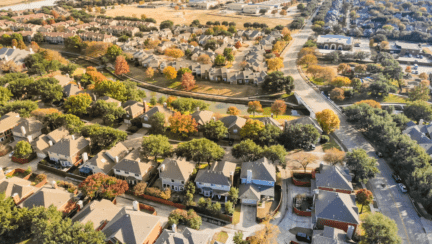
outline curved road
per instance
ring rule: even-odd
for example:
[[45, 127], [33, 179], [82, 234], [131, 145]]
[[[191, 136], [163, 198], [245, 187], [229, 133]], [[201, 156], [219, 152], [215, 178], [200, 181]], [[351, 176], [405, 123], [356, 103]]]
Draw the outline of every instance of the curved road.
[[[377, 157], [381, 173], [369, 181], [368, 185], [370, 185], [375, 198], [382, 213], [396, 221], [399, 230], [398, 234], [402, 238], [403, 243], [414, 244], [427, 244], [429, 242], [419, 217], [414, 209], [407, 194], [402, 194], [391, 177], [392, 171], [384, 160]], [[362, 134], [346, 121], [345, 117], [331, 105], [329, 101], [307, 84], [300, 75], [296, 67], [296, 61], [298, 53], [309, 36], [312, 34], [310, 19], [306, 26], [298, 34], [294, 35], [293, 44], [283, 55], [284, 59], [284, 67], [283, 71], [286, 75], [290, 75], [294, 78], [295, 88], [296, 92], [308, 106], [312, 109], [314, 113], [319, 112], [325, 109], [330, 109], [338, 114], [341, 122], [340, 129], [335, 132], [336, 136], [341, 140], [348, 150], [358, 148], [362, 148], [368, 152], [370, 156], [376, 157], [372, 145], [364, 138]], [[286, 216], [279, 226], [281, 229], [280, 240], [283, 240], [284, 236], [289, 239], [288, 230], [283, 228], [289, 220]], [[381, 183], [386, 183], [384, 189]], [[292, 208], [288, 208], [287, 211], [292, 211]]]

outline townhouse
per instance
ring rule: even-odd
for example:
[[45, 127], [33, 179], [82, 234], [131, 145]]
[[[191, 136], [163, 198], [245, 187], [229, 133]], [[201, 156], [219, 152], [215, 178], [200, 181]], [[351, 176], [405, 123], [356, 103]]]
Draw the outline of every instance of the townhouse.
[[69, 132], [66, 128], [62, 127], [61, 127], [45, 135], [39, 136], [37, 139], [33, 141], [32, 146], [38, 157], [39, 158], [46, 158], [48, 155], [47, 151], [49, 147], [50, 147], [57, 143], [62, 139], [68, 136]]
[[73, 33], [55, 32], [45, 32], [44, 34], [43, 32], [45, 42], [47, 42], [51, 44], [64, 44], [65, 40], [66, 39], [75, 35]]
[[74, 164], [81, 160], [81, 156], [85, 153], [90, 153], [90, 145], [89, 147], [90, 142], [82, 136], [77, 138], [73, 135], [63, 138], [55, 144], [47, 149], [47, 152], [50, 160], [55, 162], [66, 161], [72, 164]]
[[154, 161], [145, 162], [141, 157], [141, 150], [142, 149], [138, 148], [133, 150], [125, 157], [113, 167], [113, 172], [115, 177], [121, 179], [126, 180], [130, 185], [134, 185], [141, 182], [145, 182], [149, 180], [151, 174], [157, 169], [158, 163]]
[[192, 173], [195, 167], [195, 163], [187, 161], [185, 158], [166, 158], [161, 164], [158, 168], [159, 174], [159, 178], [161, 179], [163, 188], [169, 188], [173, 191], [183, 191], [185, 185], [189, 180]]
[[103, 34], [99, 33], [91, 32], [82, 32], [77, 35], [84, 41], [94, 41], [103, 42], [112, 43], [116, 42], [118, 38], [112, 35]]
[[234, 178], [234, 173], [236, 168], [236, 164], [231, 162], [223, 161], [225, 162], [216, 162], [211, 165], [210, 169], [206, 170], [199, 170], [195, 179], [196, 186], [199, 190], [199, 194], [212, 198], [215, 197], [220, 200], [223, 196], [226, 202], [227, 201], [230, 189], [232, 187]]
[[134, 36], [135, 34], [135, 33], [139, 32], [139, 29], [137, 27], [125, 26], [101, 26], [101, 28], [104, 32], [105, 31], [111, 35], [114, 35], [118, 36], [125, 35]]
[[[0, 120], [0, 142], [6, 143], [13, 139], [12, 129], [18, 125], [20, 123], [21, 119], [18, 113], [13, 112], [9, 112], [1, 117]], [[0, 49], [0, 53], [1, 51], [3, 49]]]

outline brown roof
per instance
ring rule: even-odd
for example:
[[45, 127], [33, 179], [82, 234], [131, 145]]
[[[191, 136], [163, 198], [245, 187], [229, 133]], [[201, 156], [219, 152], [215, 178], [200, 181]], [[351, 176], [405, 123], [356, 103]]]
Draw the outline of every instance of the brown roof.
[[37, 188], [33, 186], [31, 186], [31, 182], [17, 177], [11, 177], [13, 178], [6, 179], [1, 182], [0, 183], [0, 192], [4, 192], [6, 197], [10, 197], [14, 195], [13, 194], [17, 193], [20, 198], [20, 199], [35, 191]]
[[47, 208], [53, 205], [58, 208], [62, 207], [65, 204], [75, 195], [70, 193], [65, 190], [61, 188], [54, 189], [50, 185], [43, 187], [43, 188], [32, 195], [22, 203], [18, 206], [22, 207], [26, 207], [30, 209], [34, 207], [43, 206]]
[[21, 119], [19, 116], [19, 114], [14, 112], [9, 112], [1, 117], [0, 120], [0, 132], [3, 132], [13, 128], [14, 127], [18, 124]]
[[118, 143], [118, 144], [109, 150], [103, 150], [97, 154], [91, 159], [89, 160], [87, 164], [95, 166], [101, 170], [106, 174], [110, 173], [109, 172], [116, 164], [115, 160], [116, 156], [118, 157], [119, 161], [128, 153], [127, 149], [122, 143]]
[[146, 174], [150, 171], [157, 166], [157, 163], [153, 161], [147, 162], [142, 162], [140, 156], [140, 148], [137, 148], [130, 153], [123, 159], [112, 168], [125, 171], [133, 173], [142, 176]]
[[57, 143], [59, 141], [63, 138], [69, 135], [69, 131], [64, 127], [61, 127], [47, 134], [48, 137], [55, 143]]
[[192, 118], [195, 119], [195, 120], [198, 124], [203, 125], [211, 120], [213, 116], [214, 112], [206, 110], [202, 110], [204, 111], [197, 111], [192, 114]]

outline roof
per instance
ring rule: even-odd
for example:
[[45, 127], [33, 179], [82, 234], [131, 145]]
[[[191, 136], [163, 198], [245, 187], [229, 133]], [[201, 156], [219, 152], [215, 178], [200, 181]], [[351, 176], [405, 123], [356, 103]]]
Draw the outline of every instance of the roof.
[[271, 125], [278, 126], [276, 127], [282, 128], [282, 126], [278, 121], [271, 117], [260, 117], [258, 118], [253, 118], [254, 120], [258, 120], [262, 122], [263, 122], [264, 125], [270, 124]]
[[0, 132], [3, 132], [10, 129], [14, 127], [18, 124], [21, 119], [19, 116], [19, 114], [14, 112], [9, 112], [1, 117], [0, 120]]
[[322, 169], [320, 173], [316, 174], [316, 186], [319, 187], [328, 187], [338, 189], [353, 191], [353, 187], [351, 182], [352, 178], [347, 171], [342, 168], [337, 166], [323, 165], [322, 164]]
[[30, 119], [24, 119], [16, 126], [12, 129], [12, 132], [18, 133], [22, 133], [22, 129], [20, 128], [24, 127], [26, 134], [32, 134], [38, 132], [40, 132], [43, 127], [43, 124], [37, 120], [33, 118], [28, 118]]
[[324, 226], [324, 230], [313, 230], [313, 233], [312, 244], [347, 244], [349, 243], [344, 241], [347, 240], [347, 236], [345, 232], [342, 230], [327, 226]]
[[85, 165], [91, 165], [96, 167], [106, 174], [108, 174], [112, 168], [116, 165], [116, 164], [115, 160], [117, 156], [119, 160], [124, 157], [127, 153], [127, 149], [122, 143], [118, 143], [118, 144], [109, 150], [103, 150], [101, 151], [88, 161]]
[[149, 118], [155, 114], [155, 113], [159, 112], [165, 115], [165, 120], [168, 121], [168, 119], [174, 112], [170, 109], [163, 106], [158, 105], [153, 107], [141, 116], [144, 120], [144, 118]]
[[160, 236], [156, 241], [155, 244], [207, 244], [208, 240], [210, 239], [211, 235], [210, 233], [201, 231], [194, 230], [186, 227], [183, 231], [182, 233], [176, 232], [175, 232], [171, 230], [164, 229], [164, 230]]
[[225, 162], [217, 162], [213, 163], [211, 168], [208, 170], [199, 170], [196, 177], [195, 182], [210, 183], [210, 184], [225, 185], [231, 186], [232, 184], [231, 180], [230, 179], [230, 173], [234, 174], [236, 168], [236, 164], [231, 162], [223, 161]]
[[355, 195], [334, 192], [326, 191], [319, 191], [318, 197], [316, 198], [315, 207], [315, 214], [317, 218], [321, 218], [330, 220], [334, 220], [347, 223], [360, 224], [358, 210], [355, 203]]
[[[185, 158], [180, 158], [174, 159], [170, 158], [166, 158], [159, 167], [160, 173], [160, 178], [165, 178], [179, 180], [184, 181], [188, 180], [190, 175], [192, 174], [193, 170], [195, 167], [195, 163], [187, 161], [186, 160]], [[163, 170], [161, 169], [164, 168]]]
[[56, 75], [53, 77], [59, 81], [59, 85], [61, 85], [63, 87], [67, 85], [72, 81], [73, 81], [73, 79], [64, 75]]
[[239, 198], [242, 199], [257, 200], [261, 199], [261, 196], [267, 196], [274, 197], [274, 186], [268, 186], [253, 184], [241, 184], [239, 187]]
[[121, 209], [121, 208], [115, 205], [111, 201], [104, 199], [98, 201], [94, 201], [86, 206], [75, 215], [72, 219], [73, 223], [77, 221], [83, 223], [81, 224], [85, 224], [89, 221], [92, 221], [94, 229], [96, 229], [102, 225], [106, 221], [111, 221], [114, 217]]
[[203, 125], [211, 120], [213, 117], [214, 112], [212, 111], [205, 110], [201, 111], [196, 111], [192, 114], [192, 118], [195, 119], [195, 120], [198, 124]]
[[30, 209], [34, 207], [42, 206], [46, 208], [51, 207], [49, 206], [53, 205], [58, 208], [62, 207], [65, 204], [75, 195], [59, 188], [55, 189], [50, 186], [46, 186], [32, 195], [28, 198], [22, 203], [21, 202], [20, 207], [26, 207]]
[[24, 59], [31, 53], [29, 51], [17, 49], [9, 48], [1, 48], [0, 51], [0, 59], [2, 59], [3, 60], [7, 58], [7, 60], [12, 60], [17, 63], [23, 63]]
[[134, 150], [113, 167], [113, 169], [126, 171], [127, 172], [133, 173], [142, 176], [146, 174], [154, 168], [156, 167], [157, 163], [153, 161], [149, 162], [141, 162], [140, 155], [140, 150], [139, 148]]
[[126, 210], [126, 208], [122, 208], [106, 226], [102, 231], [106, 236], [108, 241], [112, 239], [117, 240], [121, 243], [134, 244], [140, 244], [144, 243], [153, 230], [155, 228], [161, 225], [161, 218], [156, 216], [145, 213], [140, 211]]
[[276, 179], [276, 169], [274, 165], [270, 163], [268, 159], [264, 157], [262, 158], [257, 160], [253, 162], [245, 162], [242, 164], [241, 175], [240, 173], [240, 178], [247, 178], [247, 171], [250, 170], [252, 171], [252, 180], [274, 181], [275, 183]]
[[103, 100], [109, 103], [113, 102], [117, 104], [118, 108], [119, 107], [121, 106], [121, 102], [120, 101], [113, 98], [106, 96], [102, 96], [104, 97], [101, 97], [97, 100]]
[[63, 91], [66, 96], [68, 97], [70, 96], [79, 94], [81, 91], [77, 85], [71, 83], [69, 84], [68, 84], [63, 87], [64, 91]]
[[329, 42], [342, 44], [347, 45], [351, 45], [353, 42], [353, 37], [344, 36], [340, 35], [319, 35], [317, 39], [317, 43], [325, 43]]
[[35, 191], [37, 188], [33, 186], [31, 186], [31, 182], [17, 177], [11, 177], [13, 178], [6, 179], [0, 182], [0, 192], [4, 192], [6, 197], [10, 197], [17, 193], [20, 198], [20, 199]]
[[247, 120], [239, 116], [231, 115], [229, 116], [227, 116], [220, 119], [228, 129], [229, 129], [235, 125], [236, 125], [240, 128], [241, 128], [245, 125], [246, 121]]
[[128, 101], [124, 104], [124, 108], [127, 114], [129, 115], [133, 115], [137, 114], [145, 112], [144, 111], [144, 106], [142, 102], [132, 101]]
[[89, 146], [89, 141], [83, 137], [82, 136], [73, 140], [73, 135], [67, 137], [62, 139], [47, 150], [49, 152], [59, 154], [59, 155], [72, 156], [79, 152], [81, 150], [88, 146]]
[[48, 137], [55, 143], [56, 143], [62, 139], [63, 138], [69, 135], [69, 131], [64, 127], [60, 127], [47, 134]]

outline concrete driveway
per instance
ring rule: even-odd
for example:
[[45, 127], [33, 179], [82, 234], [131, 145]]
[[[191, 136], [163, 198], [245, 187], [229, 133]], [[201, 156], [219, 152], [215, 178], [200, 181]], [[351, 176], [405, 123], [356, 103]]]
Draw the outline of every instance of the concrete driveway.
[[252, 205], [248, 205], [242, 204], [241, 208], [240, 221], [238, 225], [244, 228], [247, 228], [253, 226], [257, 224], [256, 219], [256, 206]]

